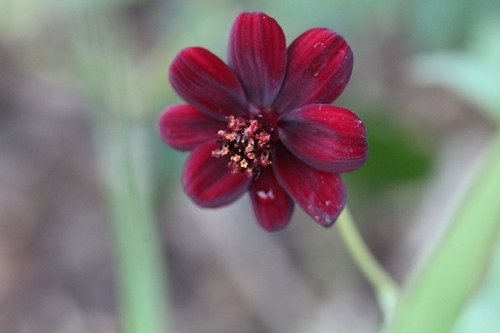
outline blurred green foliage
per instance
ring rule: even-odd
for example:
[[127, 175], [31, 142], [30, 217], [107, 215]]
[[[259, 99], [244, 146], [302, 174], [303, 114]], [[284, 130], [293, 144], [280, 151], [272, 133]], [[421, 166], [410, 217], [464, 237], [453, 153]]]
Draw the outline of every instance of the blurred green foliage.
[[500, 122], [500, 96], [499, 92], [500, 82], [500, 13], [488, 15], [474, 26], [466, 43], [467, 47], [464, 51], [450, 52], [436, 52], [418, 56], [414, 58], [411, 65], [413, 76], [418, 83], [428, 86], [441, 86], [455, 93], [477, 107], [484, 112], [486, 117], [494, 123]]
[[500, 308], [500, 290], [498, 287], [498, 281], [500, 281], [500, 243], [498, 243], [494, 252], [494, 257], [490, 267], [486, 272], [485, 282], [483, 286], [469, 304], [466, 305], [462, 315], [456, 323], [455, 333], [468, 333], [477, 331], [483, 333], [497, 333], [500, 326], [500, 316], [497, 315]]
[[[491, 254], [500, 232], [500, 190], [500, 132], [497, 133], [489, 150], [489, 155], [477, 174], [475, 180], [456, 211], [447, 229], [421, 268], [416, 274], [414, 279], [408, 283], [397, 307], [395, 318], [384, 332], [391, 333], [418, 333], [423, 332], [434, 333], [449, 332], [453, 330], [463, 308], [473, 294], [490, 262]], [[477, 322], [475, 331], [484, 331], [479, 328], [485, 323]]]
[[367, 129], [369, 142], [369, 155], [365, 165], [354, 173], [343, 175], [347, 180], [356, 184], [356, 186], [366, 191], [365, 195], [369, 197], [386, 189], [395, 185], [418, 181], [425, 178], [431, 172], [434, 150], [432, 147], [426, 146], [412, 133], [396, 123], [390, 117], [384, 117], [364, 116], [363, 120]]

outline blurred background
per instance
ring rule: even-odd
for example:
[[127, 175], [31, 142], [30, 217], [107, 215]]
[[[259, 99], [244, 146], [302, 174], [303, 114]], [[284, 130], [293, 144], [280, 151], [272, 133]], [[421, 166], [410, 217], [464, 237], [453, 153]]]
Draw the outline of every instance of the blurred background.
[[[500, 3], [495, 0], [305, 0], [210, 0], [0, 0], [0, 333], [119, 332], [116, 229], [121, 215], [128, 216], [129, 202], [115, 194], [129, 191], [127, 177], [135, 174], [134, 188], [152, 229], [139, 236], [145, 243], [161, 241], [162, 262], [166, 265], [173, 332], [243, 333], [250, 332], [375, 332], [382, 320], [373, 293], [351, 261], [334, 227], [325, 231], [297, 207], [289, 228], [271, 235], [256, 225], [248, 196], [225, 209], [199, 210], [183, 193], [179, 176], [186, 156], [162, 144], [156, 134], [156, 119], [166, 106], [180, 101], [168, 83], [168, 66], [182, 47], [203, 46], [226, 60], [226, 50], [231, 23], [240, 11], [263, 11], [278, 20], [289, 42], [307, 29], [323, 25], [342, 34], [354, 50], [354, 72], [345, 93], [334, 103], [353, 109], [365, 122], [370, 143], [369, 159], [363, 168], [346, 176], [349, 207], [369, 247], [398, 282], [403, 283], [440, 234], [467, 187], [491, 135], [500, 110]], [[456, 332], [499, 332], [500, 295], [488, 292], [489, 281], [500, 276], [500, 256], [496, 256], [483, 284], [457, 324]], [[124, 244], [132, 253], [137, 243]]]

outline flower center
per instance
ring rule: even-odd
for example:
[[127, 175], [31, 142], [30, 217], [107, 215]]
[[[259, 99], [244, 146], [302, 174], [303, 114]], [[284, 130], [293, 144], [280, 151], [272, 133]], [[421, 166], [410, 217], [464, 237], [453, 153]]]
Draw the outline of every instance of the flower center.
[[272, 164], [272, 158], [270, 152], [270, 144], [272, 129], [269, 132], [265, 130], [262, 124], [262, 115], [252, 117], [238, 117], [230, 116], [228, 119], [228, 130], [219, 130], [217, 142], [221, 143], [220, 147], [212, 152], [212, 157], [218, 158], [229, 154], [230, 158], [228, 165], [229, 169], [232, 174], [243, 172], [250, 178], [254, 175], [258, 176], [262, 168]]

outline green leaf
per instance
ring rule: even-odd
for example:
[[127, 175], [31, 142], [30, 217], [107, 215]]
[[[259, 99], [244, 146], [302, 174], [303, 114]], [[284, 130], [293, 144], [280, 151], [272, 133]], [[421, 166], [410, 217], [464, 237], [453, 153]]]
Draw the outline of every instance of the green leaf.
[[500, 134], [498, 134], [492, 148], [490, 157], [465, 198], [463, 203], [440, 242], [414, 281], [409, 287], [398, 305], [394, 320], [384, 333], [446, 333], [452, 331], [459, 314], [478, 284], [490, 260], [491, 251], [498, 237], [500, 225]]
[[417, 181], [427, 176], [431, 168], [433, 152], [416, 137], [412, 136], [407, 129], [386, 117], [370, 117], [367, 112], [363, 112], [362, 117], [367, 129], [369, 143], [370, 144], [368, 158], [364, 166], [355, 172], [342, 175], [346, 180], [357, 187], [360, 187], [364, 193], [371, 195], [394, 185]]
[[403, 23], [409, 31], [408, 32], [411, 39], [409, 45], [427, 49], [449, 47], [458, 44], [471, 24], [471, 20], [477, 12], [482, 1], [478, 0], [463, 0], [459, 1], [453, 0], [422, 0], [418, 1], [403, 1]]
[[481, 109], [491, 119], [495, 122], [500, 122], [500, 95], [497, 90], [500, 85], [500, 47], [498, 41], [500, 37], [500, 25], [498, 16], [482, 18], [475, 28], [469, 39], [469, 50], [461, 53], [439, 52], [415, 57], [410, 64], [412, 75], [416, 82], [423, 85], [437, 85], [448, 89]]
[[474, 298], [467, 306], [457, 323], [454, 333], [467, 333], [471, 332], [492, 333], [497, 333], [500, 326], [500, 316], [498, 316], [498, 309], [500, 309], [500, 290], [498, 287], [498, 281], [500, 281], [500, 242], [498, 242], [496, 248], [492, 264], [486, 276], [485, 281], [481, 289]]
[[411, 70], [414, 78], [417, 83], [428, 86], [431, 85], [441, 86], [450, 90], [475, 105], [480, 107], [488, 116], [496, 122], [500, 121], [500, 95], [497, 90], [500, 85], [500, 66], [495, 66], [491, 63], [473, 54], [447, 53], [444, 52], [416, 57], [411, 64]]

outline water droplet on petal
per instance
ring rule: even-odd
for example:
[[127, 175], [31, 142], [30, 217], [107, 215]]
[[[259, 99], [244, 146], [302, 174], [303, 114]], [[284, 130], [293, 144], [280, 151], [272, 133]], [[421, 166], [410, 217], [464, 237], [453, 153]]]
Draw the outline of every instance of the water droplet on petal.
[[272, 203], [275, 199], [275, 197], [274, 193], [272, 189], [268, 189], [270, 190], [260, 190], [256, 192], [257, 199], [260, 203], [264, 204], [268, 204]]

